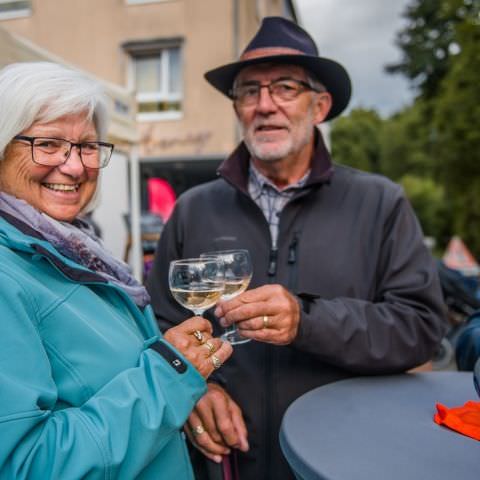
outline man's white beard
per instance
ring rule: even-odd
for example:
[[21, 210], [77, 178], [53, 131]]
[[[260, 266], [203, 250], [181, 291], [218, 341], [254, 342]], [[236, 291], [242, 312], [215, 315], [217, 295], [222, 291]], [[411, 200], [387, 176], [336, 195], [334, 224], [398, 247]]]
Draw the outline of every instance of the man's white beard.
[[256, 141], [245, 136], [245, 143], [252, 157], [265, 162], [274, 162], [286, 157], [293, 151], [293, 143], [290, 137], [284, 141], [272, 148], [271, 142], [264, 142]]

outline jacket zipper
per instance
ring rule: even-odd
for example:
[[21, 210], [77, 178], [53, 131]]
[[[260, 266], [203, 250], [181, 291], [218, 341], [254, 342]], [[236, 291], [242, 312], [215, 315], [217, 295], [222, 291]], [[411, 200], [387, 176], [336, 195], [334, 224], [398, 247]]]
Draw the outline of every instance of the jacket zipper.
[[275, 277], [277, 272], [277, 266], [278, 250], [274, 248], [271, 248], [269, 255], [269, 264], [267, 273], [269, 277]]
[[[272, 440], [272, 433], [273, 429], [271, 417], [273, 413], [270, 409], [275, 407], [272, 399], [275, 395], [274, 392], [274, 381], [273, 377], [275, 358], [275, 346], [266, 345], [267, 350], [265, 367], [266, 377], [266, 393], [267, 401], [265, 411], [266, 424], [265, 433], [265, 445], [269, 445]], [[297, 272], [298, 268], [297, 259], [297, 254], [300, 232], [294, 231], [292, 240], [288, 247], [287, 263], [289, 267], [288, 287], [290, 292], [295, 292], [297, 285]], [[269, 254], [269, 261], [267, 273], [270, 278], [270, 283], [274, 283], [276, 279], [278, 262], [278, 249], [271, 248]], [[271, 465], [271, 451], [268, 447], [265, 451], [265, 469], [263, 479], [270, 480], [270, 473], [267, 466]], [[269, 404], [272, 408], [267, 408]]]
[[[274, 368], [273, 369], [274, 357], [273, 345], [266, 344], [265, 347], [266, 351], [265, 360], [265, 373], [266, 377], [265, 381], [266, 387], [266, 398], [264, 414], [266, 419], [265, 426], [265, 445], [270, 445], [272, 440], [272, 414], [271, 409], [273, 406], [272, 400], [274, 383], [272, 376]], [[269, 279], [269, 283], [275, 283], [277, 272], [278, 250], [272, 247], [269, 253], [269, 261], [267, 273]], [[265, 449], [264, 468], [264, 474], [262, 478], [266, 480], [270, 479], [268, 469], [271, 464], [271, 449], [267, 448]]]
[[293, 238], [288, 248], [288, 257], [287, 262], [290, 266], [289, 273], [289, 279], [288, 283], [290, 293], [295, 293], [297, 289], [298, 277], [297, 279], [298, 270], [297, 257], [297, 253], [299, 237], [300, 232], [296, 230], [293, 234]]

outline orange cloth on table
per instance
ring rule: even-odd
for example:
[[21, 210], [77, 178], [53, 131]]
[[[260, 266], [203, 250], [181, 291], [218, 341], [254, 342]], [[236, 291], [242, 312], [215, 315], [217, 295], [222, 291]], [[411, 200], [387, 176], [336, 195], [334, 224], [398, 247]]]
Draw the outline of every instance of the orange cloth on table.
[[480, 441], [480, 402], [467, 401], [464, 406], [448, 408], [443, 405], [438, 403], [436, 404], [437, 412], [434, 416], [434, 420], [437, 424], [446, 426], [451, 429]]

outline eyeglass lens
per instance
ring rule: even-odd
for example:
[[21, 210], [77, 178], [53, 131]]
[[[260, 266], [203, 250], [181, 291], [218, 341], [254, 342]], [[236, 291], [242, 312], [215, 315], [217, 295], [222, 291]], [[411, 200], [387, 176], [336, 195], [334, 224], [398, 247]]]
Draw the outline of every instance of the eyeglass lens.
[[240, 85], [235, 88], [233, 94], [236, 101], [244, 105], [249, 105], [257, 103], [260, 97], [260, 92], [262, 88], [267, 88], [272, 98], [276, 102], [288, 102], [293, 100], [302, 92], [306, 90], [306, 85], [301, 81], [293, 79], [282, 79], [266, 84], [255, 83]]

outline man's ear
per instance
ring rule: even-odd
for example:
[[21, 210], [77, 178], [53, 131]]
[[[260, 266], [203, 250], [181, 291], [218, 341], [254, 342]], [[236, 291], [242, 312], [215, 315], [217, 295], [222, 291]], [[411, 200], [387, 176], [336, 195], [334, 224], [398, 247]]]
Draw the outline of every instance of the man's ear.
[[315, 117], [314, 115], [315, 124], [318, 124], [324, 121], [331, 109], [332, 105], [332, 98], [329, 92], [321, 92], [319, 93], [315, 93], [314, 106]]

